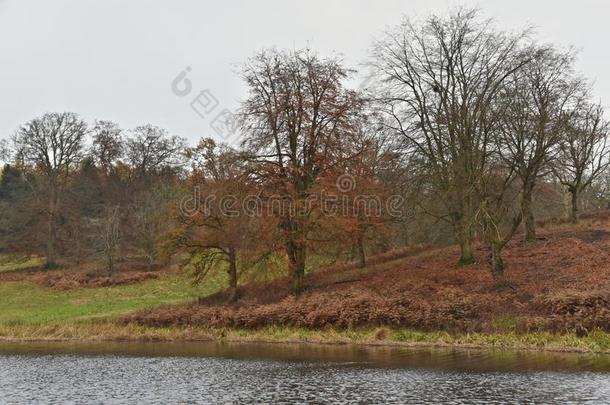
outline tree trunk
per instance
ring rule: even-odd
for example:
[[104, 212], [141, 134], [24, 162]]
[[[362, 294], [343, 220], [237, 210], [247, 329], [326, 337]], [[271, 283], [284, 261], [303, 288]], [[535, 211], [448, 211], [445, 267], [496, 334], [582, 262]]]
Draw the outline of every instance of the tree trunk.
[[359, 259], [359, 268], [361, 269], [365, 268], [366, 264], [366, 258], [365, 254], [363, 237], [359, 235], [357, 242], [358, 253]]
[[229, 297], [229, 302], [233, 303], [233, 302], [237, 301], [238, 296], [237, 285], [238, 282], [237, 271], [236, 255], [234, 250], [230, 248], [229, 253], [229, 270], [228, 268], [229, 276], [229, 288], [230, 292]]
[[152, 271], [155, 263], [156, 261], [156, 254], [154, 246], [152, 244], [146, 248], [146, 250], [145, 254], [147, 258], [147, 265], [148, 271]]
[[523, 214], [525, 227], [525, 241], [536, 241], [536, 226], [533, 212], [532, 207], [532, 197], [531, 188], [523, 191], [521, 202], [521, 209]]
[[77, 238], [76, 243], [76, 265], [79, 266], [81, 265], [82, 258], [81, 251], [81, 247], [80, 238]]
[[302, 282], [305, 272], [306, 245], [304, 242], [303, 223], [293, 218], [286, 218], [280, 227], [284, 230], [286, 239], [285, 246], [286, 253], [288, 260], [288, 268], [293, 284], [292, 290], [295, 295], [299, 295], [302, 290]]
[[111, 254], [108, 254], [107, 257], [107, 271], [109, 276], [111, 276], [113, 274], [114, 266], [114, 262], [113, 258]]
[[460, 242], [460, 258], [457, 264], [458, 267], [466, 266], [475, 263], [472, 246], [472, 242], [469, 240], [464, 240]]
[[502, 246], [496, 242], [491, 242], [491, 268], [493, 277], [495, 280], [499, 280], [503, 278], [504, 272], [504, 263], [501, 254]]
[[289, 263], [289, 272], [292, 278], [293, 284], [293, 294], [298, 295], [302, 290], [302, 282], [305, 271], [305, 264], [306, 250], [303, 244], [294, 240], [289, 240], [286, 245], [286, 249]]
[[579, 221], [580, 212], [579, 208], [578, 199], [579, 195], [578, 190], [577, 188], [573, 188], [570, 190], [571, 196], [571, 212], [570, 219], [573, 224], [577, 224]]
[[56, 267], [55, 254], [56, 227], [55, 220], [55, 216], [54, 212], [50, 211], [48, 217], [48, 233], [47, 238], [46, 261], [45, 268], [50, 269]]
[[351, 245], [350, 243], [350, 247], [347, 260], [349, 261], [347, 262], [352, 262], [356, 260], [357, 253], [356, 255], [357, 248], [356, 243], [352, 243]]
[[459, 224], [456, 234], [460, 248], [460, 258], [457, 264], [458, 267], [466, 266], [475, 263], [472, 245], [472, 230], [471, 225], [462, 219]]

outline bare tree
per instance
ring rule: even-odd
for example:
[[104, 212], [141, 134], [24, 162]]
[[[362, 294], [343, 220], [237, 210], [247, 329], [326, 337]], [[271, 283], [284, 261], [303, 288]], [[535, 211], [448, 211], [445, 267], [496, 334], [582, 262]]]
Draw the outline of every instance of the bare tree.
[[132, 132], [126, 143], [125, 152], [131, 175], [129, 181], [129, 186], [132, 196], [127, 218], [129, 231], [132, 236], [132, 242], [138, 250], [144, 254], [147, 260], [149, 269], [156, 263], [162, 250], [162, 245], [166, 239], [171, 220], [169, 214], [177, 193], [178, 184], [176, 174], [184, 165], [185, 140], [177, 136], [173, 136], [163, 129], [150, 125], [136, 127]]
[[75, 113], [48, 113], [32, 120], [21, 127], [13, 138], [16, 150], [19, 157], [24, 163], [32, 166], [34, 170], [42, 176], [47, 199], [46, 209], [47, 219], [47, 234], [46, 267], [53, 267], [56, 263], [56, 244], [57, 218], [62, 202], [62, 193], [67, 185], [71, 171], [82, 158], [83, 142], [87, 132], [87, 125]]
[[40, 232], [38, 232], [38, 205], [32, 189], [29, 184], [31, 180], [31, 174], [26, 173], [25, 169], [7, 164], [2, 169], [0, 177], [0, 230], [0, 251], [7, 253], [11, 251], [24, 253], [28, 256], [36, 252], [39, 240]]
[[488, 243], [490, 250], [490, 257], [491, 271], [494, 279], [501, 280], [504, 275], [505, 264], [502, 255], [502, 251], [515, 234], [523, 219], [523, 213], [517, 201], [522, 187], [517, 182], [518, 176], [516, 163], [506, 165], [499, 153], [491, 153], [488, 165], [479, 184], [481, 188], [479, 191], [482, 201], [476, 213], [475, 218], [480, 229], [482, 238]]
[[109, 275], [113, 274], [114, 270], [114, 263], [116, 262], [120, 249], [120, 241], [121, 237], [120, 228], [120, 211], [118, 206], [114, 207], [108, 208], [101, 220], [100, 229], [101, 249], [106, 262], [106, 269]]
[[579, 219], [579, 198], [581, 193], [603, 174], [609, 165], [610, 149], [608, 142], [608, 123], [604, 118], [604, 108], [598, 104], [585, 103], [574, 111], [567, 124], [559, 147], [560, 151], [554, 171], [561, 184], [566, 187], [571, 196], [571, 205], [570, 218], [573, 223], [577, 223]]
[[124, 141], [122, 131], [116, 123], [109, 121], [100, 120], [95, 122], [92, 131], [92, 141], [91, 153], [96, 163], [108, 173], [113, 167], [116, 161], [122, 157], [124, 152]]
[[165, 184], [155, 185], [143, 193], [140, 193], [129, 211], [129, 230], [131, 238], [131, 244], [140, 252], [145, 256], [148, 267], [148, 270], [152, 270], [158, 259], [162, 244], [168, 237], [171, 221], [170, 214], [172, 205], [175, 200], [175, 190], [172, 184]]
[[9, 145], [8, 140], [4, 139], [0, 139], [0, 163], [4, 161], [5, 162], [7, 162], [10, 158], [11, 153]]
[[526, 54], [529, 62], [519, 74], [504, 88], [503, 95], [506, 108], [499, 118], [500, 135], [498, 141], [501, 146], [500, 150], [506, 165], [514, 166], [522, 185], [520, 202], [525, 224], [525, 240], [531, 241], [536, 239], [536, 230], [532, 203], [533, 191], [538, 180], [550, 172], [550, 163], [556, 154], [563, 132], [566, 113], [581, 96], [584, 84], [581, 80], [574, 78], [573, 71], [574, 55], [572, 51], [560, 52], [550, 47], [541, 48], [531, 47]]
[[515, 35], [497, 31], [490, 20], [480, 20], [475, 10], [460, 9], [447, 17], [432, 16], [420, 25], [407, 20], [375, 44], [372, 65], [379, 78], [377, 97], [386, 129], [403, 139], [405, 152], [413, 156], [412, 160], [425, 166], [430, 186], [444, 207], [444, 211], [435, 215], [450, 223], [461, 249], [460, 266], [474, 262], [472, 244], [475, 216], [481, 201], [478, 193], [486, 166], [491, 140], [491, 130], [496, 119], [492, 108], [502, 89], [527, 62], [522, 53], [526, 32]]
[[311, 228], [311, 218], [307, 210], [297, 209], [304, 206], [319, 178], [355, 154], [354, 145], [350, 140], [356, 133], [362, 102], [355, 93], [344, 88], [343, 82], [349, 73], [337, 58], [320, 58], [308, 50], [292, 52], [266, 50], [258, 54], [245, 65], [243, 75], [249, 90], [249, 96], [242, 106], [243, 129], [245, 133], [244, 147], [250, 152], [250, 159], [258, 164], [257, 174], [270, 192], [290, 201], [292, 208], [279, 213], [289, 267], [293, 280], [293, 289], [296, 294], [301, 290], [308, 246], [308, 235]]
[[126, 149], [126, 155], [129, 162], [137, 175], [143, 177], [147, 175], [163, 169], [174, 169], [183, 163], [183, 154], [185, 146], [185, 140], [177, 136], [170, 136], [164, 129], [150, 125], [143, 125], [135, 128], [132, 132], [132, 137], [127, 140]]

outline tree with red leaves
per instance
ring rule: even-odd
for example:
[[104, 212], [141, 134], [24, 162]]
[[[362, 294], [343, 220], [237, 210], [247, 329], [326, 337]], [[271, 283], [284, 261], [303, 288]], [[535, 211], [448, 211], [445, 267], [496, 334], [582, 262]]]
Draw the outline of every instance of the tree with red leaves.
[[249, 154], [248, 160], [256, 164], [256, 176], [267, 191], [288, 202], [290, 206], [277, 212], [293, 283], [293, 290], [297, 295], [301, 291], [309, 242], [308, 238], [313, 224], [307, 203], [321, 177], [333, 171], [358, 153], [359, 144], [352, 140], [358, 137], [358, 127], [363, 101], [356, 93], [345, 88], [343, 84], [349, 73], [337, 57], [323, 58], [306, 49], [292, 52], [264, 50], [248, 61], [243, 70], [243, 75], [249, 90], [249, 96], [241, 107], [242, 128], [245, 132], [244, 147]]

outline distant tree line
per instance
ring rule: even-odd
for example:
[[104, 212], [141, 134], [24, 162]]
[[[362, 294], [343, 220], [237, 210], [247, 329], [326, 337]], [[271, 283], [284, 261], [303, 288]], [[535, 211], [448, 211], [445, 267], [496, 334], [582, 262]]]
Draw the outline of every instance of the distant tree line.
[[592, 100], [590, 84], [574, 70], [575, 52], [537, 43], [530, 32], [506, 33], [471, 9], [460, 9], [446, 16], [432, 16], [420, 22], [406, 20], [376, 41], [368, 63], [371, 78], [365, 91], [352, 90], [346, 85], [353, 73], [337, 56], [323, 57], [310, 50], [262, 50], [242, 65], [242, 77], [249, 89], [237, 116], [242, 142], [237, 148], [205, 137], [194, 146], [160, 128], [148, 124], [127, 131], [110, 121], [87, 123], [74, 113], [49, 113], [25, 123], [0, 149], [7, 162], [0, 178], [0, 251], [44, 256], [48, 268], [95, 257], [110, 274], [118, 261], [136, 257], [152, 268], [176, 256], [186, 257], [199, 280], [218, 263], [226, 263], [232, 300], [236, 300], [239, 275], [273, 257], [283, 257], [297, 294], [312, 256], [355, 261], [364, 268], [367, 255], [415, 243], [457, 243], [460, 248], [459, 266], [475, 262], [473, 242], [478, 239], [489, 245], [491, 270], [497, 279], [503, 276], [502, 249], [523, 228], [525, 241], [536, 241], [537, 220], [567, 217], [576, 224], [583, 209], [603, 206], [609, 199], [607, 125], [602, 104]]

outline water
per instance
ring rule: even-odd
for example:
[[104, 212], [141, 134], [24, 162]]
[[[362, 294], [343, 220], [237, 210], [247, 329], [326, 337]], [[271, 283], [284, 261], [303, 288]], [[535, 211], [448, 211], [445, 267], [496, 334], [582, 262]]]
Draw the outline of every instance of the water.
[[610, 399], [610, 356], [490, 351], [442, 350], [315, 345], [192, 343], [182, 344], [155, 343], [141, 344], [125, 343], [83, 344], [47, 343], [43, 344], [0, 344], [0, 403], [138, 403], [142, 404], [155, 403], [396, 403], [482, 403], [608, 403]]

